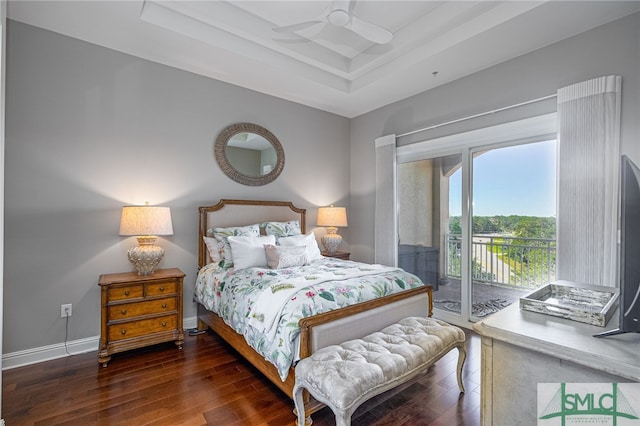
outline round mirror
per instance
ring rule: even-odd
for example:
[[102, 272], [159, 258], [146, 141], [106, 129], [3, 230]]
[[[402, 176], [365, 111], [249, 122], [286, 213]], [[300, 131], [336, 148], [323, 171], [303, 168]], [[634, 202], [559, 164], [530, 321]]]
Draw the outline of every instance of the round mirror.
[[215, 145], [215, 156], [218, 163], [225, 174], [235, 181], [247, 185], [257, 186], [266, 184], [275, 180], [284, 168], [284, 152], [280, 143], [276, 137], [266, 129], [258, 125], [250, 123], [238, 123], [227, 127], [218, 135]]

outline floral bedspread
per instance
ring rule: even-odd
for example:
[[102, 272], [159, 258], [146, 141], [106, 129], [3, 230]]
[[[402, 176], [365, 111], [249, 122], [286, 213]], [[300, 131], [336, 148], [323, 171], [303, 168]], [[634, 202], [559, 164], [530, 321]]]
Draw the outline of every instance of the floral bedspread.
[[[400, 269], [383, 268], [380, 274], [371, 274], [371, 265], [331, 258], [321, 258], [305, 266], [279, 269], [255, 268], [240, 269], [222, 268], [215, 264], [209, 264], [201, 269], [196, 280], [195, 299], [208, 309], [218, 314], [228, 325], [244, 336], [249, 345], [277, 367], [280, 377], [284, 381], [297, 355], [295, 348], [295, 341], [300, 332], [298, 321], [303, 318], [424, 285], [417, 277]], [[261, 332], [250, 325], [255, 305], [263, 291], [269, 291], [280, 282], [290, 280], [300, 280], [308, 277], [311, 284], [292, 293], [279, 314], [277, 331], [271, 336]], [[352, 270], [359, 267], [364, 271], [361, 276], [355, 276], [351, 273], [341, 275], [342, 271]], [[333, 276], [331, 281], [319, 280], [318, 276]]]

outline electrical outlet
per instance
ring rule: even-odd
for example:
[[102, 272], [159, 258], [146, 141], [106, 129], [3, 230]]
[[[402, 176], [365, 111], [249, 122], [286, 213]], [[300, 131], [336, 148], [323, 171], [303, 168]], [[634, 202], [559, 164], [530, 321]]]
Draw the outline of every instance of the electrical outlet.
[[62, 305], [61, 306], [61, 315], [59, 315], [63, 318], [72, 316], [72, 304], [64, 304]]

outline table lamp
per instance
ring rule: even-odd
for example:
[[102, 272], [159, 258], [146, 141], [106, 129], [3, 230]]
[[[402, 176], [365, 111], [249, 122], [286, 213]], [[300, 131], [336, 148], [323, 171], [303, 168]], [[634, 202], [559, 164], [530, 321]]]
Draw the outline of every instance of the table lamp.
[[139, 275], [151, 275], [153, 273], [164, 256], [164, 249], [158, 246], [154, 245], [157, 235], [173, 235], [170, 207], [163, 207], [144, 205], [146, 206], [123, 206], [119, 234], [120, 236], [137, 236], [138, 245], [129, 249], [127, 253], [130, 261]]
[[347, 221], [346, 208], [342, 207], [335, 207], [332, 205], [329, 207], [323, 207], [319, 208], [318, 213], [317, 225], [322, 226], [327, 228], [327, 233], [321, 239], [323, 245], [329, 254], [334, 254], [342, 241], [342, 237], [337, 233], [338, 227], [347, 227]]

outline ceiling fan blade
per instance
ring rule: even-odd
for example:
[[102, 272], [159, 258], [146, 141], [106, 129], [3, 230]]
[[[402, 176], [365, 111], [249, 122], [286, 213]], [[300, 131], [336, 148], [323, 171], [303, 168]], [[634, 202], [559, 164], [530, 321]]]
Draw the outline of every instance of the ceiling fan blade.
[[393, 38], [393, 34], [384, 28], [372, 23], [363, 20], [351, 14], [351, 21], [344, 27], [351, 30], [364, 38], [379, 44], [385, 44], [391, 42]]
[[280, 32], [294, 32], [302, 30], [311, 27], [315, 25], [324, 23], [326, 21], [318, 20], [312, 20], [295, 24], [275, 27], [274, 26], [273, 31]]

